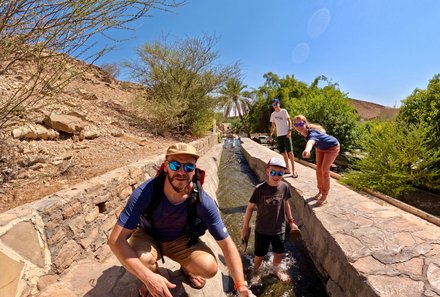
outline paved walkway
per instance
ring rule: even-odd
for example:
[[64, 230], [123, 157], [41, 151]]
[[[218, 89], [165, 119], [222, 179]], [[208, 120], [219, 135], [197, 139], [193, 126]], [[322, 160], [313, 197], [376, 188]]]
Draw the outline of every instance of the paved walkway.
[[[88, 259], [82, 260], [70, 268], [62, 274], [58, 281], [48, 279], [47, 281], [53, 282], [39, 292], [39, 297], [56, 297], [54, 296], [73, 297], [85, 296], [88, 297], [138, 297], [138, 289], [142, 284], [123, 268], [114, 255], [107, 249], [107, 257], [101, 262]], [[184, 276], [180, 271], [180, 265], [165, 257], [166, 267], [160, 267], [160, 273], [173, 283], [176, 284], [176, 288], [171, 290], [172, 296], [202, 296], [209, 297], [224, 296], [222, 284], [217, 277], [222, 278], [220, 270], [214, 281], [208, 281], [203, 290], [197, 290], [192, 288], [187, 284]], [[40, 281], [40, 285], [44, 286], [45, 278]], [[228, 284], [227, 278], [224, 283]]]

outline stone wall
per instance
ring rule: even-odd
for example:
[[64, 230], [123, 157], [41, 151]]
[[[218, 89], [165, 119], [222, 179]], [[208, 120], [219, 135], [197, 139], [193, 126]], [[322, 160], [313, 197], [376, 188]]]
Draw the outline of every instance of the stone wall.
[[[290, 201], [296, 222], [301, 228], [304, 241], [310, 255], [321, 275], [329, 296], [346, 297], [428, 297], [440, 297], [440, 228], [435, 225], [375, 198], [360, 194], [332, 180], [328, 203], [317, 208], [313, 197], [317, 192], [315, 170], [296, 163], [299, 178], [286, 177], [285, 181], [290, 185], [292, 197]], [[272, 156], [282, 157], [279, 154], [248, 139], [242, 139], [242, 151], [250, 167], [257, 174], [261, 181], [265, 179], [265, 165]]]
[[[163, 162], [164, 155], [147, 160], [143, 160], [125, 167], [119, 168], [68, 189], [63, 190], [37, 201], [16, 208], [0, 214], [0, 266], [3, 270], [0, 274], [0, 297], [28, 296], [36, 291], [38, 282], [52, 275], [59, 275], [80, 259], [89, 258], [97, 259], [108, 254], [107, 238], [115, 222], [115, 209], [124, 204], [135, 187], [148, 178], [155, 175], [155, 168]], [[203, 154], [218, 143], [218, 137], [215, 133], [207, 137], [191, 143]], [[212, 184], [213, 190], [218, 183], [214, 177]], [[216, 170], [212, 176], [216, 176]]]

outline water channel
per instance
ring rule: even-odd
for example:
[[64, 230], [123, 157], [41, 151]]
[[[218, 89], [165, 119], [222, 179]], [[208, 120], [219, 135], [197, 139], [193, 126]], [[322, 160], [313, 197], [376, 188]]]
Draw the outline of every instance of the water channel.
[[[259, 181], [248, 166], [246, 161], [240, 151], [240, 140], [229, 138], [225, 140], [219, 171], [219, 185], [217, 193], [217, 198], [219, 202], [222, 217], [234, 241], [240, 250], [247, 280], [249, 283], [252, 276], [253, 250], [253, 234], [252, 232], [246, 252], [243, 252], [240, 236], [243, 218], [247, 205], [255, 186]], [[263, 268], [261, 283], [251, 286], [253, 293], [258, 296], [289, 297], [326, 297], [328, 296], [311, 259], [307, 253], [306, 249], [302, 243], [293, 244], [286, 241], [286, 255], [281, 266], [290, 276], [292, 282], [286, 283], [281, 282], [271, 274], [269, 265], [272, 261], [272, 253], [267, 255], [262, 266]], [[253, 231], [255, 221], [256, 213], [254, 213], [250, 224]]]

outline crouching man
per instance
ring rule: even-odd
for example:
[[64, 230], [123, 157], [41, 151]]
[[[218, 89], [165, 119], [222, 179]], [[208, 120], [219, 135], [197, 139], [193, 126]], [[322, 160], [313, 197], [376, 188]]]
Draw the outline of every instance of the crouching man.
[[157, 261], [166, 256], [180, 264], [182, 272], [186, 275], [189, 283], [193, 288], [200, 289], [206, 284], [206, 280], [215, 276], [219, 268], [214, 253], [203, 241], [198, 238], [207, 229], [217, 242], [223, 253], [229, 271], [234, 281], [234, 287], [240, 296], [255, 296], [248, 288], [244, 278], [241, 258], [235, 245], [222, 221], [221, 217], [215, 202], [201, 187], [203, 180], [203, 172], [197, 168], [196, 163], [199, 156], [195, 148], [189, 144], [178, 143], [167, 148], [165, 160], [157, 176], [148, 180], [135, 189], [124, 209], [119, 216], [108, 241], [111, 249], [123, 266], [143, 283], [139, 291], [140, 296], [167, 297], [172, 297], [170, 290], [177, 286], [158, 273]]

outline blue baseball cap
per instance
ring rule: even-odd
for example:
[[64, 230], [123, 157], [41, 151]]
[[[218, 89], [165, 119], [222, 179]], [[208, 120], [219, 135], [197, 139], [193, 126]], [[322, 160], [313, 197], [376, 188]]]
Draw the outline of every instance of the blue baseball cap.
[[271, 104], [275, 104], [273, 103], [279, 104], [280, 102], [280, 100], [276, 98], [274, 98], [271, 102]]

